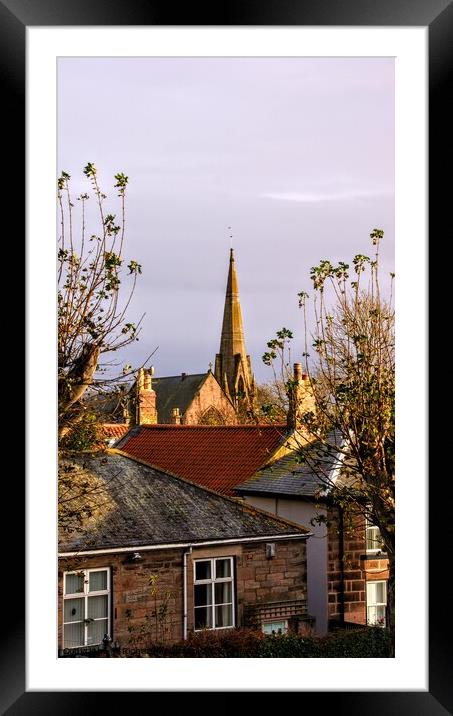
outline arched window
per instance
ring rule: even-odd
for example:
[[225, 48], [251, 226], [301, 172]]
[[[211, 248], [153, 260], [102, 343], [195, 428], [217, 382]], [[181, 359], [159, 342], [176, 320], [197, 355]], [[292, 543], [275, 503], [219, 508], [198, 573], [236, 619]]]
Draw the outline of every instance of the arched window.
[[202, 415], [200, 421], [199, 419], [199, 424], [208, 425], [225, 425], [225, 420], [219, 410], [213, 406], [210, 406]]

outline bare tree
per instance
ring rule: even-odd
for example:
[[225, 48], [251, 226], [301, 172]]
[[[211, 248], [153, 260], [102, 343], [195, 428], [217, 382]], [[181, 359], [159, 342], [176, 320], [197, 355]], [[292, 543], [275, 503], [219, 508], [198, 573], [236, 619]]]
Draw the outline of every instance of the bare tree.
[[113, 378], [100, 375], [104, 369], [100, 365], [100, 357], [114, 352], [138, 339], [140, 320], [137, 324], [127, 321], [126, 314], [142, 267], [133, 259], [126, 264], [132, 280], [124, 295], [120, 295], [124, 270], [123, 246], [125, 235], [125, 199], [128, 177], [121, 173], [115, 175], [120, 215], [119, 220], [105, 209], [106, 196], [99, 186], [96, 167], [88, 162], [83, 171], [90, 183], [97, 214], [97, 230], [93, 233], [88, 230], [86, 204], [91, 195], [86, 192], [76, 198], [80, 205], [80, 236], [75, 230], [74, 206], [70, 188], [70, 175], [63, 171], [58, 181], [58, 199], [60, 219], [60, 229], [58, 253], [58, 400], [59, 437], [63, 436], [84, 414], [81, 398], [89, 387], [111, 386], [118, 381], [119, 375]]
[[[304, 291], [299, 294], [300, 306], [303, 310], [305, 330], [304, 365], [313, 393], [313, 408], [299, 416], [302, 429], [309, 439], [321, 443], [324, 463], [330, 468], [336, 462], [342, 462], [342, 480], [329, 484], [330, 469], [322, 469], [319, 451], [312, 465], [338, 505], [356, 515], [360, 515], [379, 528], [389, 563], [387, 626], [394, 632], [395, 501], [395, 387], [393, 290], [386, 299], [382, 295], [379, 272], [379, 248], [384, 232], [375, 228], [370, 235], [375, 252], [373, 259], [359, 253], [353, 260], [354, 277], [350, 282], [350, 266], [342, 261], [336, 266], [326, 259], [310, 270], [314, 292], [312, 325], [307, 302], [308, 296]], [[272, 366], [280, 365], [288, 393], [295, 389], [293, 379], [289, 374], [285, 351], [292, 334], [283, 328], [268, 345], [270, 350], [263, 357], [264, 362]], [[304, 460], [310, 460], [310, 452], [304, 451]]]

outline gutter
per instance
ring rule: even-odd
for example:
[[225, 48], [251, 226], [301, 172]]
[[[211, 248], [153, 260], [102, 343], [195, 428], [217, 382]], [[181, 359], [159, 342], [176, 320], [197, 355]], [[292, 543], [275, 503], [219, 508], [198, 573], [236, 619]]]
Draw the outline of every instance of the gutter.
[[345, 569], [344, 562], [344, 512], [342, 506], [339, 509], [340, 526], [339, 524], [340, 533], [339, 548], [340, 572], [340, 621], [343, 625], [345, 621], [345, 582], [344, 573]]
[[255, 537], [248, 537], [228, 539], [223, 539], [204, 541], [196, 543], [191, 542], [177, 543], [164, 543], [152, 545], [137, 545], [129, 547], [123, 547], [65, 552], [60, 552], [57, 557], [74, 557], [82, 555], [115, 554], [142, 551], [151, 551], [165, 549], [173, 549], [199, 547], [227, 544], [237, 544], [247, 542], [253, 542], [285, 540], [306, 539], [314, 535], [311, 531], [303, 534], [299, 533], [293, 533], [282, 535], [270, 535]]

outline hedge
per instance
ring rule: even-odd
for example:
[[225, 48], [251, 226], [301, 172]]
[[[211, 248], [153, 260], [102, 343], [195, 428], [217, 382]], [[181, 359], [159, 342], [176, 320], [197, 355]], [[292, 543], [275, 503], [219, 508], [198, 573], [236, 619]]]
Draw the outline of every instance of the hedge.
[[339, 630], [322, 637], [307, 637], [294, 634], [276, 635], [265, 635], [258, 631], [247, 629], [238, 629], [221, 632], [207, 631], [190, 635], [187, 641], [168, 646], [155, 644], [145, 649], [148, 656], [158, 658], [305, 658], [389, 658], [391, 639], [388, 630], [378, 627], [366, 627], [358, 630]]

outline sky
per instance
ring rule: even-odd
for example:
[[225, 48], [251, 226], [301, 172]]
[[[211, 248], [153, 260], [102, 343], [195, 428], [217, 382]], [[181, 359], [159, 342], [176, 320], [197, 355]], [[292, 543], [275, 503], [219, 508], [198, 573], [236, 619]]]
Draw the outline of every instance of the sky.
[[301, 360], [303, 323], [297, 295], [302, 289], [311, 294], [310, 269], [322, 259], [351, 262], [355, 253], [371, 254], [369, 234], [375, 226], [384, 230], [381, 258], [382, 276], [394, 270], [394, 61], [390, 58], [143, 58], [80, 58], [58, 59], [58, 169], [70, 173], [73, 194], [90, 190], [82, 170], [87, 162], [95, 163], [110, 213], [119, 212], [113, 177], [119, 170], [128, 175], [125, 256], [139, 261], [143, 268], [127, 317], [135, 321], [145, 312], [139, 341], [121, 351], [120, 362], [138, 366], [151, 354], [156, 376], [206, 372], [219, 348], [230, 244], [235, 252], [247, 349], [258, 382], [272, 380], [271, 370], [260, 361], [268, 340], [284, 325], [294, 332], [292, 360]]

